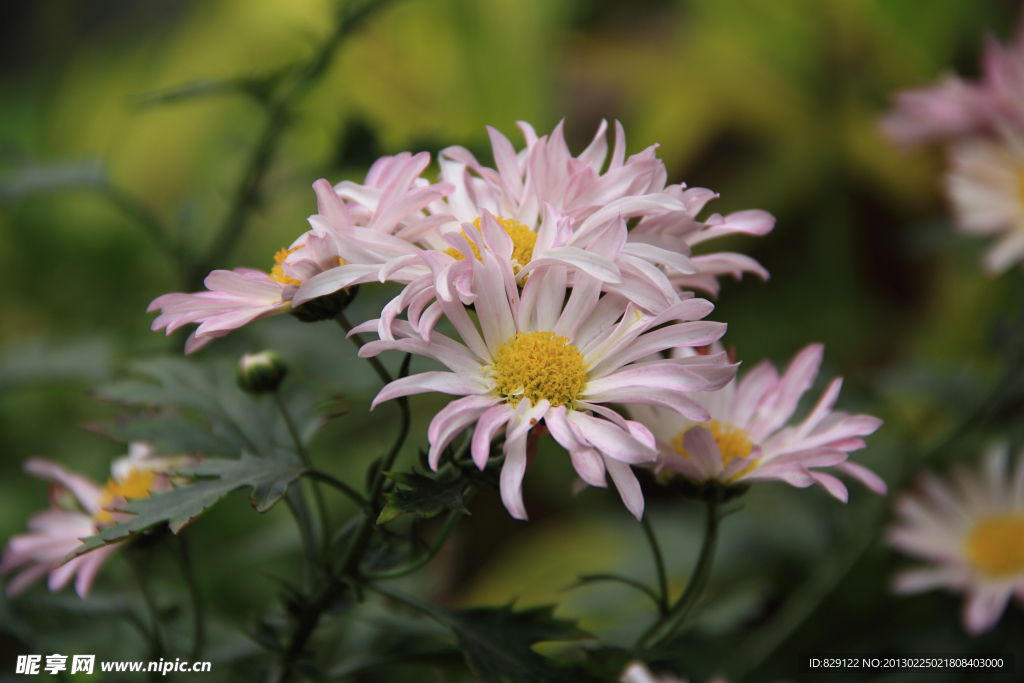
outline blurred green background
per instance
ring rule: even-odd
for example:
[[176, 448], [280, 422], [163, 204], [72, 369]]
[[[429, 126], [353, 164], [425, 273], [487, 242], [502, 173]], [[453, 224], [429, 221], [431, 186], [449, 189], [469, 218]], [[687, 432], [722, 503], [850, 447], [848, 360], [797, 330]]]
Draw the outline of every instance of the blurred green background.
[[[514, 122], [527, 119], [543, 135], [564, 117], [570, 148], [581, 151], [603, 118], [623, 121], [630, 154], [658, 142], [671, 180], [721, 192], [711, 211], [765, 208], [779, 219], [773, 234], [723, 245], [753, 255], [773, 274], [770, 281], [725, 282], [713, 319], [729, 323], [727, 339], [749, 366], [766, 356], [783, 365], [806, 342], [826, 343], [826, 366], [818, 386], [837, 373], [848, 378], [839, 407], [882, 415], [887, 423], [858, 458], [896, 484], [908, 460], [967, 413], [1002, 370], [997, 331], [1020, 305], [1020, 274], [987, 280], [976, 267], [982, 244], [954, 235], [940, 195], [941, 155], [933, 150], [901, 152], [881, 138], [876, 123], [894, 89], [926, 83], [950, 69], [974, 76], [986, 31], [1008, 39], [1019, 8], [1007, 0], [650, 0], [622, 3], [605, 0], [393, 0], [339, 47], [320, 80], [299, 100], [269, 164], [260, 200], [241, 240], [218, 267], [270, 267], [273, 253], [307, 228], [305, 217], [317, 210], [310, 184], [318, 178], [359, 180], [377, 155], [463, 144], [489, 161], [485, 124], [494, 125], [521, 146]], [[265, 121], [261, 107], [236, 91], [155, 104], [146, 95], [194, 81], [266, 75], [310, 56], [332, 28], [335, 4], [327, 0], [152, 0], [39, 0], [0, 8], [0, 329], [0, 540], [22, 530], [28, 515], [46, 505], [45, 486], [19, 472], [23, 458], [41, 453], [101, 480], [122, 447], [80, 428], [121, 411], [88, 395], [90, 388], [123, 373], [127, 359], [180, 353], [182, 337], [150, 333], [146, 305], [156, 296], [185, 286], [179, 265], [134, 218], [97, 187], [113, 187], [169, 228], [176, 249], [197, 255], [210, 245]], [[1024, 641], [1024, 620], [1015, 607], [987, 639], [972, 644], [958, 631], [956, 599], [939, 594], [900, 600], [887, 596], [887, 576], [902, 563], [873, 541], [822, 606], [814, 603], [786, 642], [765, 652], [757, 627], [772, 624], [789, 594], [818, 580], [830, 562], [843, 564], [845, 546], [876, 531], [885, 505], [856, 487], [846, 508], [823, 493], [767, 484], [747, 497], [747, 511], [727, 519], [710, 602], [693, 628], [694, 648], [679, 657], [697, 681], [746, 651], [764, 655], [749, 680], [798, 675], [795, 653], [813, 651], [999, 650]], [[615, 570], [648, 579], [654, 575], [639, 529], [610, 492], [590, 490], [573, 499], [569, 461], [548, 441], [525, 483], [530, 524], [513, 522], [493, 495], [480, 495], [451, 548], [414, 587], [450, 604], [561, 603], [560, 611], [613, 643], [643, 627], [647, 607], [613, 585], [560, 593], [581, 574]], [[314, 458], [325, 470], [354, 479], [382, 447], [394, 416], [386, 405], [365, 418], [375, 381], [332, 325], [307, 326], [287, 316], [258, 323], [208, 347], [207, 359], [275, 346], [294, 364], [296, 381], [339, 396], [349, 414], [332, 422], [314, 441]], [[276, 510], [259, 519], [238, 495], [192, 526], [198, 573], [218, 624], [213, 639], [225, 661], [252, 646], [228, 635], [269, 609], [278, 588], [266, 575], [294, 571], [287, 558], [299, 545], [288, 517]], [[96, 637], [92, 617], [58, 618], [40, 589], [2, 608], [2, 679], [29, 638], [74, 652]], [[647, 481], [649, 510], [666, 544], [676, 586], [684, 583], [698, 543], [700, 511], [666, 499]], [[113, 560], [96, 584], [99, 595], [112, 595], [131, 583], [127, 569]], [[364, 287], [351, 318], [368, 319], [395, 290]], [[408, 466], [441, 399], [419, 398]], [[338, 630], [338, 657], [362, 636]], [[126, 629], [116, 652], [142, 651]], [[167, 571], [168, 600], [175, 599], [174, 575]], [[960, 447], [969, 458], [983, 438]]]

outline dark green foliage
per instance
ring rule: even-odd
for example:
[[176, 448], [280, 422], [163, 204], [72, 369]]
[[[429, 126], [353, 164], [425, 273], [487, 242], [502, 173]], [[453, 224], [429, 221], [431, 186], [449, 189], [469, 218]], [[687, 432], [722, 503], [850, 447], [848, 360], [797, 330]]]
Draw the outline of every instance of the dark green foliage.
[[167, 492], [155, 494], [147, 498], [132, 500], [117, 509], [137, 515], [131, 519], [104, 529], [98, 534], [83, 540], [83, 544], [70, 555], [69, 559], [161, 524], [168, 523], [172, 532], [177, 533], [207, 509], [229, 493], [240, 488], [249, 487], [254, 490], [248, 499], [258, 512], [265, 512], [283, 496], [291, 483], [301, 476], [304, 468], [292, 462], [264, 459], [244, 454], [240, 460], [212, 459], [203, 460], [196, 466], [179, 470], [178, 474], [199, 478], [195, 483], [181, 486]]
[[455, 510], [469, 515], [465, 506], [464, 495], [465, 482], [460, 478], [443, 481], [436, 480], [413, 471], [409, 473], [388, 472], [384, 475], [403, 487], [384, 495], [388, 502], [381, 511], [376, 523], [382, 524], [405, 513], [415, 513], [424, 518], [431, 518], [445, 510]]

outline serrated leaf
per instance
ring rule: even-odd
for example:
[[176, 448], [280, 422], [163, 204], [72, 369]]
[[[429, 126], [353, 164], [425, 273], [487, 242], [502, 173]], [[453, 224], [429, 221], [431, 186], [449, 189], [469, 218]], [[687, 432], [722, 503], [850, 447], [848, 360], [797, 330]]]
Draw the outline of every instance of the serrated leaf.
[[[137, 406], [182, 408], [194, 411], [210, 423], [212, 433], [225, 435], [238, 441], [245, 449], [262, 457], [276, 458], [280, 447], [293, 448], [292, 439], [273, 400], [261, 400], [245, 393], [236, 385], [234, 364], [218, 360], [202, 362], [186, 359], [162, 358], [132, 364], [131, 369], [145, 379], [130, 379], [111, 383], [97, 390], [97, 395], [104, 399]], [[300, 434], [306, 442], [323, 421], [314, 414], [314, 408], [322, 399], [302, 387], [293, 385], [285, 396], [289, 411], [298, 426]]]
[[576, 640], [593, 637], [577, 627], [576, 622], [556, 618], [550, 605], [515, 612], [511, 604], [497, 608], [478, 608], [462, 610], [446, 609], [408, 597], [400, 597], [376, 587], [377, 591], [413, 606], [428, 614], [451, 631], [456, 638], [471, 670], [477, 678], [488, 683], [503, 683], [508, 680], [532, 683], [587, 683], [597, 680], [577, 667], [563, 665], [534, 651], [533, 646], [542, 642]]
[[88, 429], [119, 442], [145, 441], [153, 444], [158, 452], [167, 454], [186, 453], [197, 453], [209, 456], [225, 456], [234, 457], [240, 454], [244, 446], [242, 441], [228, 433], [216, 434], [206, 427], [182, 416], [171, 415], [143, 416], [115, 422], [87, 424]]
[[291, 462], [258, 458], [244, 454], [240, 460], [206, 459], [195, 466], [178, 470], [176, 474], [197, 477], [215, 477], [215, 479], [205, 479], [145, 498], [131, 500], [117, 509], [137, 516], [103, 529], [96, 535], [83, 539], [83, 544], [65, 558], [65, 562], [77, 556], [108, 544], [122, 540], [133, 534], [167, 522], [171, 531], [176, 533], [230, 492], [243, 487], [253, 488], [249, 501], [260, 512], [264, 512], [274, 505], [286, 492], [290, 484], [303, 473], [304, 467]]
[[448, 611], [449, 625], [463, 649], [471, 669], [478, 678], [489, 683], [500, 683], [507, 678], [533, 682], [579, 681], [587, 679], [580, 673], [569, 668], [559, 666], [551, 659], [541, 656], [532, 649], [533, 644], [548, 641], [571, 640], [590, 637], [587, 633], [578, 628], [574, 622], [554, 618], [553, 607], [547, 606], [514, 612], [511, 604], [501, 608], [483, 608], [454, 611]]
[[382, 524], [403, 514], [415, 513], [424, 518], [431, 518], [445, 510], [454, 510], [467, 514], [463, 493], [465, 483], [460, 479], [445, 481], [439, 481], [415, 472], [407, 473], [388, 472], [384, 475], [398, 484], [407, 488], [384, 494], [387, 501], [377, 520], [377, 524]]

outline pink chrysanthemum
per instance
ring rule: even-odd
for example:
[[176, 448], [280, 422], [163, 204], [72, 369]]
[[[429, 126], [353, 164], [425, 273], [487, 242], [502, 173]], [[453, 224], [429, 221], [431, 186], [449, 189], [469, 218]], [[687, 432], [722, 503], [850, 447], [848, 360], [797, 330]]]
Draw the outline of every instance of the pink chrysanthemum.
[[628, 405], [629, 414], [650, 429], [657, 439], [662, 456], [657, 463], [657, 470], [679, 474], [697, 483], [717, 481], [724, 485], [735, 485], [764, 480], [779, 480], [801, 488], [817, 484], [845, 503], [849, 494], [843, 482], [819, 468], [831, 468], [857, 479], [879, 494], [886, 493], [886, 484], [867, 468], [847, 460], [848, 452], [865, 446], [861, 437], [872, 434], [883, 422], [871, 415], [852, 415], [832, 410], [841, 390], [842, 378], [834, 379], [806, 418], [797, 426], [787, 426], [803, 394], [809, 389], [818, 373], [823, 355], [823, 345], [813, 343], [798, 353], [781, 378], [772, 363], [766, 360], [747, 373], [738, 383], [734, 380], [719, 391], [703, 391], [688, 395], [708, 411], [709, 420], [695, 419], [647, 405]]
[[1017, 127], [1024, 126], [1024, 21], [1022, 21], [1014, 44], [1005, 47], [992, 37], [988, 40], [982, 62], [982, 79], [977, 82], [969, 82], [951, 74], [944, 77], [937, 85], [898, 92], [894, 97], [894, 108], [882, 121], [882, 129], [890, 139], [906, 147], [934, 141], [948, 140], [970, 135], [990, 135], [1006, 125]]
[[963, 627], [972, 635], [978, 635], [992, 628], [999, 620], [1012, 596], [1024, 607], [1024, 453], [1019, 457], [1014, 471], [1010, 473], [1008, 449], [1003, 445], [989, 450], [978, 472], [961, 469], [954, 471], [951, 485], [930, 474], [922, 475], [918, 492], [900, 495], [895, 507], [898, 522], [889, 530], [887, 538], [890, 545], [902, 552], [930, 563], [929, 567], [906, 571], [895, 577], [894, 588], [897, 593], [917, 593], [943, 587], [967, 595], [962, 614]]
[[82, 475], [70, 472], [57, 464], [41, 458], [31, 458], [22, 465], [29, 474], [52, 483], [50, 508], [32, 516], [28, 523], [29, 533], [13, 536], [4, 550], [0, 564], [0, 573], [18, 572], [7, 584], [6, 593], [10, 596], [18, 594], [49, 572], [48, 586], [51, 592], [60, 591], [74, 578], [76, 592], [83, 598], [87, 596], [97, 572], [116, 549], [116, 545], [106, 546], [57, 566], [63, 559], [80, 545], [82, 540], [125, 516], [109, 509], [131, 498], [147, 497], [150, 493], [170, 489], [170, 480], [163, 472], [191, 463], [194, 459], [189, 456], [159, 457], [145, 444], [132, 444], [129, 455], [114, 462], [111, 468], [112, 476], [106, 485], [101, 487]]
[[[501, 499], [514, 518], [526, 519], [521, 487], [527, 464], [527, 435], [542, 420], [556, 441], [568, 450], [575, 469], [586, 483], [603, 488], [609, 473], [628, 509], [639, 519], [644, 505], [640, 487], [629, 465], [656, 460], [656, 444], [649, 430], [602, 405], [611, 402], [638, 402], [656, 405], [700, 421], [708, 418], [707, 411], [684, 393], [721, 387], [733, 377], [736, 369], [721, 356], [636, 362], [663, 349], [707, 344], [724, 334], [725, 324], [712, 322], [677, 322], [703, 319], [714, 307], [706, 300], [687, 298], [657, 316], [645, 313], [622, 297], [610, 294], [600, 297], [600, 281], [580, 272], [569, 296], [564, 267], [544, 266], [534, 269], [520, 292], [514, 281], [511, 265], [484, 248], [480, 260], [469, 258], [476, 287], [475, 309], [479, 331], [461, 301], [438, 298], [434, 306], [459, 332], [461, 343], [432, 330], [434, 325], [397, 320], [390, 325], [399, 338], [367, 343], [360, 355], [371, 356], [390, 349], [423, 355], [444, 364], [449, 371], [426, 372], [392, 382], [380, 392], [373, 403], [418, 393], [437, 392], [460, 396], [434, 417], [428, 430], [430, 465], [436, 469], [443, 450], [466, 428], [475, 424], [470, 450], [475, 463], [483, 469], [489, 457], [492, 437], [505, 430], [504, 461], [500, 477]], [[380, 321], [374, 319], [356, 328], [358, 332], [380, 329]], [[427, 261], [439, 272], [444, 266], [428, 254]]]
[[[712, 193], [706, 190], [684, 191], [684, 185], [665, 186], [667, 174], [653, 146], [626, 160], [623, 128], [616, 122], [616, 139], [609, 163], [605, 121], [590, 145], [578, 158], [570, 154], [559, 123], [551, 135], [538, 138], [530, 124], [519, 123], [528, 146], [518, 152], [500, 132], [488, 127], [497, 170], [483, 166], [463, 147], [451, 147], [441, 151], [439, 162], [447, 196], [425, 207], [437, 223], [424, 219], [416, 230], [398, 235], [424, 249], [447, 253], [450, 267], [463, 258], [452, 239], [479, 225], [485, 213], [494, 216], [513, 242], [513, 269], [520, 282], [527, 277], [529, 263], [558, 263], [570, 269], [570, 282], [576, 269], [605, 282], [606, 291], [622, 294], [653, 313], [680, 300], [668, 283], [671, 277], [681, 285], [715, 290], [715, 275], [752, 271], [765, 278], [768, 273], [750, 258], [736, 254], [715, 254], [689, 259], [691, 246], [704, 239], [737, 231], [764, 235], [775, 222], [766, 212], [747, 212], [709, 219], [710, 232], [697, 236], [705, 226], [693, 219]], [[387, 251], [367, 235], [341, 231], [351, 239], [339, 249], [349, 265], [314, 277], [296, 293], [297, 303], [373, 278], [412, 282], [427, 272], [415, 249], [395, 244]], [[584, 252], [588, 244], [614, 220], [641, 218], [641, 228], [610, 262]], [[323, 180], [317, 187], [321, 208], [336, 203]], [[360, 195], [339, 185], [335, 188], [340, 196], [357, 201]], [[463, 278], [462, 290], [472, 292], [472, 282]]]
[[[330, 296], [310, 302], [311, 297], [293, 301], [300, 287], [318, 274], [337, 270], [348, 262], [358, 273], [345, 286], [368, 280], [357, 276], [372, 271], [369, 281], [377, 279], [376, 272], [389, 258], [413, 253], [417, 250], [402, 238], [404, 230], [419, 231], [424, 221], [432, 227], [439, 219], [426, 216], [421, 210], [449, 190], [442, 184], [431, 186], [419, 176], [429, 162], [429, 154], [401, 154], [391, 157], [382, 157], [371, 168], [364, 185], [342, 182], [337, 193], [324, 179], [314, 184], [318, 199], [319, 214], [310, 218], [312, 228], [275, 256], [275, 265], [270, 273], [248, 268], [213, 271], [205, 280], [208, 292], [166, 294], [154, 300], [147, 310], [162, 312], [151, 325], [154, 330], [166, 328], [168, 334], [184, 325], [200, 323], [186, 344], [186, 353], [194, 352], [214, 339], [255, 320], [282, 313], [292, 313], [305, 320], [325, 319], [335, 316], [341, 303]], [[366, 252], [352, 246], [353, 233], [366, 234], [382, 255], [367, 257]], [[351, 211], [338, 194], [346, 192], [353, 198]], [[368, 271], [365, 262], [368, 258], [379, 262]], [[355, 260], [345, 261], [344, 254]]]

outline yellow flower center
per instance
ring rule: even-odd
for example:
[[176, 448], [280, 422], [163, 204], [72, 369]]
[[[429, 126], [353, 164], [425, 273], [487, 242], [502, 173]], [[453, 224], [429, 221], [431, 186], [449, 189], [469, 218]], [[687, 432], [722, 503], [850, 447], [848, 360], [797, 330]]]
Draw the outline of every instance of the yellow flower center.
[[271, 269], [270, 279], [282, 284], [288, 285], [289, 284], [300, 286], [304, 284], [299, 280], [286, 275], [283, 269], [283, 265], [288, 256], [292, 253], [304, 247], [306, 245], [300, 245], [294, 248], [290, 249], [281, 248], [274, 256], [275, 264]]
[[985, 519], [976, 526], [967, 541], [967, 555], [976, 568], [990, 577], [1003, 578], [1024, 572], [1024, 515], [1011, 513]]
[[132, 469], [126, 478], [122, 482], [110, 478], [101, 491], [99, 502], [100, 509], [94, 515], [94, 519], [99, 522], [106, 523], [113, 521], [112, 515], [104, 508], [108, 508], [121, 500], [144, 498], [148, 497], [155, 477], [153, 471]]
[[565, 338], [548, 331], [525, 332], [519, 332], [497, 349], [492, 369], [497, 384], [496, 391], [515, 407], [524, 397], [533, 405], [546, 398], [553, 407], [572, 404], [584, 389], [588, 380], [583, 354]]
[[[695, 426], [701, 426], [709, 429], [722, 454], [723, 467], [727, 467], [731, 461], [738, 457], [745, 458], [749, 456], [753, 448], [753, 443], [747, 432], [728, 423], [723, 423], [717, 420], [691, 426], [672, 439], [671, 444], [677, 455], [693, 460], [682, 444], [686, 433]], [[732, 478], [737, 478], [755, 468], [758, 461], [754, 461]]]
[[[496, 216], [496, 220], [511, 238], [513, 242], [513, 249], [511, 260], [513, 267], [513, 272], [517, 273], [530, 262], [538, 234], [527, 226], [515, 220]], [[464, 256], [458, 249], [450, 248], [444, 252], [457, 260], [464, 260]], [[482, 260], [478, 247], [467, 238], [477, 260]], [[472, 222], [479, 230], [481, 226], [481, 219], [479, 217]]]

